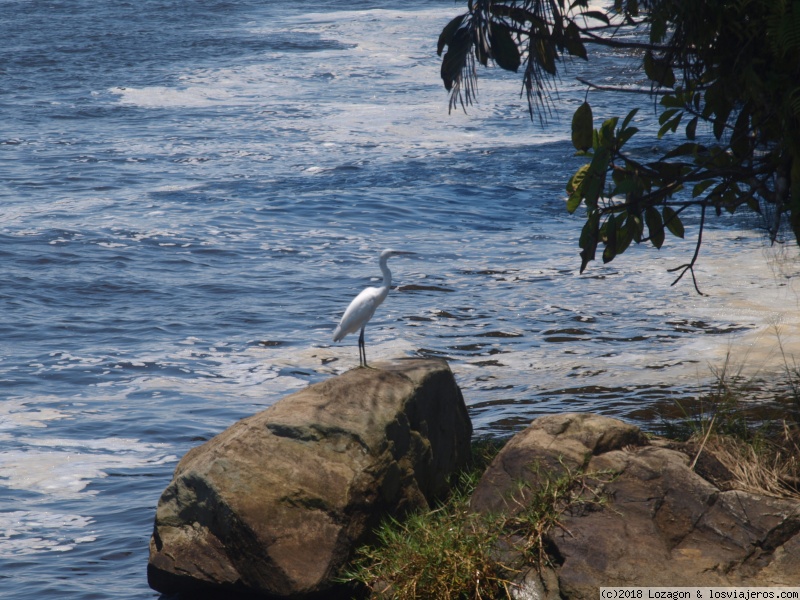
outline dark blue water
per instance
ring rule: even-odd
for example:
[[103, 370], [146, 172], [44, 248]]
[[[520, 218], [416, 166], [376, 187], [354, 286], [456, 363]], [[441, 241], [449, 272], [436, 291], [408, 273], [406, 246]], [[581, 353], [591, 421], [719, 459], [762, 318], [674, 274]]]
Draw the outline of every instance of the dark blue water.
[[[458, 11], [449, 0], [405, 3], [400, 11], [383, 2], [56, 1], [0, 0], [0, 595], [4, 598], [153, 598], [144, 578], [154, 508], [180, 456], [233, 423], [301, 387], [357, 365], [355, 338], [332, 346], [331, 332], [351, 297], [378, 277], [377, 255], [385, 247], [417, 251], [417, 257], [392, 259], [396, 287], [367, 329], [368, 357], [441, 356], [449, 358], [479, 433], [503, 434], [520, 428], [541, 413], [587, 409], [649, 425], [664, 405], [700, 394], [728, 351], [769, 373], [779, 368], [775, 329], [789, 352], [798, 347], [796, 252], [768, 250], [759, 232], [738, 221], [722, 220], [708, 232], [698, 276], [706, 297], [697, 296], [688, 282], [672, 288], [669, 269], [689, 259], [694, 242], [668, 243], [660, 252], [636, 247], [607, 267], [597, 263], [580, 276], [577, 240], [582, 222], [565, 211], [564, 184], [582, 160], [573, 156], [567, 123], [586, 93], [573, 79], [582, 66], [567, 71], [547, 130], [529, 120], [516, 78], [486, 71], [477, 107], [449, 115], [434, 45], [440, 29]], [[599, 116], [627, 113], [627, 97], [593, 98]], [[628, 57], [607, 55], [602, 68], [635, 80]], [[651, 113], [643, 109], [639, 125], [652, 132]]]

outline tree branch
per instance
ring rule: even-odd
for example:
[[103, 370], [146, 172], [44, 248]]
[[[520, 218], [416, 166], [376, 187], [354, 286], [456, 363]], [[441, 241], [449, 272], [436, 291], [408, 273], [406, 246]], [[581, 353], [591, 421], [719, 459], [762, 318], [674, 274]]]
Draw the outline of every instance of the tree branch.
[[680, 281], [687, 271], [691, 272], [694, 286], [697, 293], [702, 296], [706, 295], [699, 290], [694, 270], [693, 268], [697, 261], [702, 240], [702, 236], [704, 228], [704, 224], [707, 205], [708, 204], [704, 203], [702, 205], [698, 236], [694, 255], [689, 263], [667, 270], [670, 272], [681, 271], [677, 278], [672, 282], [671, 286], [675, 285]]
[[602, 91], [606, 91], [652, 95], [664, 95], [672, 92], [664, 92], [654, 91], [649, 88], [635, 88], [635, 89], [612, 86], [604, 86], [593, 83], [581, 77], [576, 77], [577, 81], [594, 89]]
[[620, 41], [597, 35], [586, 29], [581, 30], [587, 37], [581, 37], [581, 40], [591, 43], [607, 47], [627, 49], [649, 50], [659, 52], [666, 52], [670, 47], [648, 43], [638, 42]]

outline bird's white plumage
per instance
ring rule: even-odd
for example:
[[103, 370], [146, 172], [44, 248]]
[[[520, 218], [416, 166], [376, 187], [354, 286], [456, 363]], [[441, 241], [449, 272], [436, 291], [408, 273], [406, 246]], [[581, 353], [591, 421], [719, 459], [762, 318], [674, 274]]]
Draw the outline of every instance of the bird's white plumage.
[[391, 286], [392, 276], [386, 261], [393, 256], [414, 253], [391, 250], [384, 250], [380, 256], [379, 265], [383, 275], [383, 284], [379, 287], [369, 287], [359, 293], [349, 305], [334, 332], [333, 337], [334, 342], [341, 341], [346, 335], [360, 331], [359, 343], [360, 359], [361, 364], [366, 366], [366, 358], [364, 342], [364, 328], [374, 314], [376, 309], [384, 300], [388, 294]]
[[381, 304], [388, 294], [389, 287], [370, 287], [365, 289], [350, 303], [334, 333], [333, 342], [341, 341], [348, 334], [355, 333], [372, 318], [377, 307]]

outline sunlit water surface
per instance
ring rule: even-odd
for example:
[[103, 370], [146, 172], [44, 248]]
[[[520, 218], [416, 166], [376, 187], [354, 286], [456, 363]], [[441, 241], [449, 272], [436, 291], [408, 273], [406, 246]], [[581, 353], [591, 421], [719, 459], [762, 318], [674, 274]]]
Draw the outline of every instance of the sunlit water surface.
[[[155, 504], [184, 452], [289, 393], [358, 364], [355, 337], [333, 346], [331, 330], [352, 296], [378, 278], [377, 254], [388, 246], [419, 253], [391, 261], [396, 286], [366, 331], [370, 360], [403, 356], [447, 357], [469, 406], [477, 434], [507, 435], [543, 413], [590, 410], [655, 428], [664, 408], [701, 395], [728, 353], [760, 376], [764, 398], [781, 386], [779, 339], [787, 355], [800, 354], [796, 249], [769, 247], [753, 223], [729, 217], [713, 221], [701, 253], [698, 296], [688, 280], [673, 287], [670, 269], [689, 260], [697, 225], [689, 216], [685, 243], [670, 239], [661, 251], [635, 247], [606, 267], [598, 261], [580, 276], [577, 240], [582, 218], [565, 214], [564, 185], [579, 164], [569, 140], [569, 118], [586, 93], [573, 79], [584, 67], [574, 63], [564, 75], [547, 129], [528, 117], [518, 77], [484, 71], [477, 107], [449, 114], [434, 47], [439, 30], [459, 11], [449, 0], [404, 3], [400, 11], [376, 1], [225, 2], [212, 0], [117, 2], [0, 0], [0, 508], [0, 594], [4, 598], [153, 598], [144, 576]], [[622, 76], [639, 85], [629, 57], [607, 55], [593, 76]], [[628, 112], [631, 96], [591, 96], [597, 119]], [[652, 105], [644, 99], [637, 122], [652, 135]]]

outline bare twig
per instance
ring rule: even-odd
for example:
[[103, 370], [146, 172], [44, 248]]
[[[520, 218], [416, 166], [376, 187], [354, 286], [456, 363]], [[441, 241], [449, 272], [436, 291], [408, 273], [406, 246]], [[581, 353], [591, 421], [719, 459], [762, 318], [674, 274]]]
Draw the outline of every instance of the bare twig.
[[677, 278], [673, 282], [671, 286], [675, 285], [680, 281], [687, 271], [691, 272], [693, 283], [696, 291], [699, 295], [706, 296], [699, 289], [693, 267], [696, 263], [699, 255], [699, 251], [702, 243], [702, 236], [704, 228], [705, 216], [707, 205], [706, 203], [701, 203], [701, 215], [697, 240], [694, 255], [689, 263], [667, 270], [670, 272], [681, 271]]
[[655, 92], [649, 88], [626, 88], [615, 86], [604, 86], [595, 84], [584, 78], [580, 77], [576, 77], [577, 81], [594, 89], [602, 91], [607, 91], [627, 93], [648, 95], [661, 94], [665, 94], [668, 92]]
[[649, 50], [659, 52], [664, 52], [668, 50], [668, 47], [649, 43], [621, 41], [595, 34], [586, 29], [582, 32], [587, 35], [580, 40], [587, 42], [608, 47], [641, 50]]
[[700, 455], [702, 452], [708, 440], [713, 428], [714, 421], [717, 415], [714, 414], [709, 424], [708, 429], [699, 449], [695, 457], [690, 466], [690, 470], [694, 470], [695, 467]]

